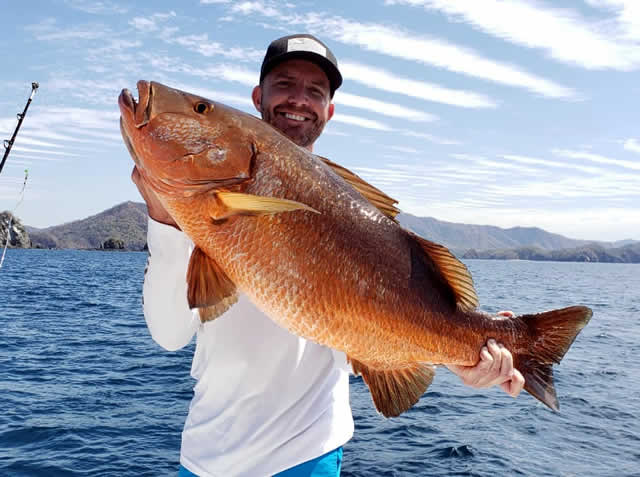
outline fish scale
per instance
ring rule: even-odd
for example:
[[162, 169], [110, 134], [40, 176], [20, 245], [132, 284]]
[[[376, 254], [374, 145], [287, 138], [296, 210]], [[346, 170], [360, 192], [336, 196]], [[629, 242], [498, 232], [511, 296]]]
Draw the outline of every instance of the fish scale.
[[375, 406], [384, 416], [397, 416], [416, 403], [434, 378], [433, 364], [477, 364], [481, 348], [490, 337], [502, 342], [512, 351], [515, 366], [525, 376], [525, 389], [552, 409], [558, 409], [551, 365], [559, 362], [593, 313], [587, 307], [579, 306], [499, 320], [476, 310], [478, 301], [468, 269], [445, 248], [403, 229], [395, 220], [395, 201], [345, 168], [296, 145], [263, 121], [224, 105], [153, 82], [140, 81], [138, 104], [125, 89], [119, 99], [123, 137], [138, 169], [179, 226], [197, 244], [188, 268], [189, 305], [199, 308], [202, 321], [214, 320], [232, 306], [239, 292], [246, 294], [267, 316], [292, 333], [345, 352], [356, 374], [362, 375], [371, 392]]

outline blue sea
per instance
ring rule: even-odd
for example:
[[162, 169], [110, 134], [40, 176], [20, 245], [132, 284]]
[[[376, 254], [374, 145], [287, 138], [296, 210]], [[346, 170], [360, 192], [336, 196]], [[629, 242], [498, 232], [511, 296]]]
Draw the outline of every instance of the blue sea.
[[[177, 474], [181, 430], [195, 383], [189, 375], [193, 344], [178, 352], [165, 352], [150, 339], [141, 311], [141, 288], [147, 254], [79, 251], [9, 250], [0, 277], [0, 476], [169, 476]], [[474, 390], [465, 387], [444, 368], [416, 406], [400, 417], [387, 421], [375, 412], [365, 385], [357, 378], [351, 379], [351, 401], [356, 423], [355, 437], [345, 446], [343, 476], [640, 476], [640, 265], [468, 260], [483, 309], [491, 313], [506, 308], [522, 314], [580, 303], [592, 307], [595, 314], [555, 372], [560, 412], [552, 412], [524, 392], [516, 401], [498, 390]]]

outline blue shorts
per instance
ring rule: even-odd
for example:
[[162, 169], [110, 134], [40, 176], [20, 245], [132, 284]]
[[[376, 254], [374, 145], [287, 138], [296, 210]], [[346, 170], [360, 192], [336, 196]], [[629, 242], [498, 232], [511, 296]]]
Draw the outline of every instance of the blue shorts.
[[[341, 468], [343, 453], [342, 447], [338, 448], [312, 460], [300, 464], [277, 474], [273, 477], [339, 477]], [[180, 465], [178, 477], [198, 477], [181, 465]]]

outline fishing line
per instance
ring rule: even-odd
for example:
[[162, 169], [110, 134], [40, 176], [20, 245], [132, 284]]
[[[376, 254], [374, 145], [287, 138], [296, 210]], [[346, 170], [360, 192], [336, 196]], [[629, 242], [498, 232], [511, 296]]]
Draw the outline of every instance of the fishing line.
[[9, 220], [6, 233], [6, 239], [2, 255], [0, 258], [0, 268], [1, 270], [4, 261], [6, 252], [10, 241], [11, 234], [11, 230], [13, 219], [15, 212], [18, 208], [22, 202], [24, 198], [24, 194], [28, 178], [28, 169], [25, 169], [25, 175], [19, 199], [13, 210], [9, 213]]

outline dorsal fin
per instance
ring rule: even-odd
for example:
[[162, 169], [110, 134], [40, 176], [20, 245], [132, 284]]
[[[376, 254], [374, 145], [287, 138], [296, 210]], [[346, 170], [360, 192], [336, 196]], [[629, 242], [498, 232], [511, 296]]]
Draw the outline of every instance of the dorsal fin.
[[188, 294], [187, 298], [190, 308], [199, 308], [200, 317], [202, 322], [213, 320], [222, 314], [237, 301], [237, 293], [236, 286], [227, 276], [214, 260], [208, 256], [197, 246], [192, 253], [187, 272]]
[[450, 287], [455, 297], [456, 304], [461, 311], [469, 311], [475, 309], [478, 305], [478, 298], [474, 288], [472, 278], [466, 266], [461, 262], [445, 247], [437, 243], [426, 240], [411, 232], [407, 231], [409, 234], [434, 263]]
[[398, 202], [364, 180], [354, 173], [342, 166], [333, 162], [325, 157], [320, 156], [316, 156], [332, 169], [336, 173], [351, 185], [367, 199], [373, 205], [384, 214], [391, 219], [396, 221], [395, 217], [400, 211], [395, 206]]
[[370, 391], [376, 409], [386, 417], [396, 417], [410, 408], [419, 400], [433, 380], [435, 373], [435, 369], [432, 365], [426, 364], [412, 363], [403, 368], [391, 370], [376, 370], [359, 361], [348, 358], [352, 365], [354, 374], [362, 376]]

